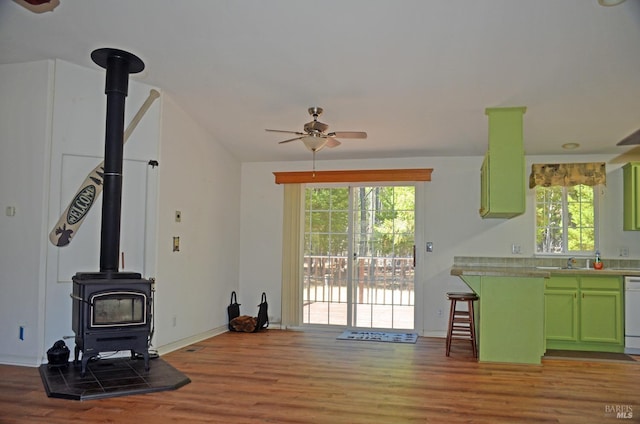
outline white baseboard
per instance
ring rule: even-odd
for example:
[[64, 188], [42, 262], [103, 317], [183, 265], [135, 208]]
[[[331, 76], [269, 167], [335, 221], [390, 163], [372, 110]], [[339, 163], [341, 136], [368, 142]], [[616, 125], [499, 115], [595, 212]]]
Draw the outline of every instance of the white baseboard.
[[36, 367], [40, 367], [41, 363], [40, 359], [36, 357], [25, 356], [9, 355], [0, 355], [0, 364], [7, 365], [17, 366]]
[[159, 347], [158, 346], [157, 351], [160, 356], [185, 347], [190, 345], [201, 341], [221, 334], [228, 331], [228, 325], [222, 325], [224, 326], [217, 327], [202, 333], [197, 334]]
[[444, 338], [446, 338], [446, 331], [424, 331], [422, 335], [424, 337]]

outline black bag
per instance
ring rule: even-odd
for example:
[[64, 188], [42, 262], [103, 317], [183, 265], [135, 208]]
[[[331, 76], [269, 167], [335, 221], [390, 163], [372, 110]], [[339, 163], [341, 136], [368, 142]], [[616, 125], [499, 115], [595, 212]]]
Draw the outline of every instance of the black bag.
[[260, 307], [258, 312], [256, 329], [253, 331], [255, 332], [268, 327], [269, 323], [268, 316], [268, 305], [266, 297], [266, 293], [263, 292], [262, 295], [261, 302], [258, 306]]
[[231, 320], [240, 316], [240, 304], [237, 303], [237, 299], [235, 291], [233, 291], [231, 295], [231, 302], [227, 309], [228, 313], [228, 322], [229, 320], [228, 328], [231, 332], [236, 330], [231, 326]]
[[[268, 313], [268, 305], [266, 297], [266, 293], [262, 292], [261, 302], [258, 306], [259, 308], [257, 317], [255, 317], [255, 327], [252, 332], [256, 332], [267, 328], [269, 324]], [[230, 323], [234, 319], [240, 317], [240, 305], [237, 301], [237, 297], [234, 290], [231, 295], [231, 302], [227, 309], [229, 321], [228, 327], [229, 331], [237, 332], [238, 330]], [[246, 319], [250, 317], [242, 317]]]

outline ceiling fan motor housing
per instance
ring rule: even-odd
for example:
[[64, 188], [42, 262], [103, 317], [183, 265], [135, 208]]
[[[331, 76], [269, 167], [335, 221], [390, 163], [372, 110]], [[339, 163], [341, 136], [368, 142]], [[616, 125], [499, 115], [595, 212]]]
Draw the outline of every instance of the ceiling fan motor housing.
[[309, 122], [304, 125], [304, 131], [311, 134], [312, 133], [324, 133], [329, 127], [330, 126], [326, 124], [316, 120]]

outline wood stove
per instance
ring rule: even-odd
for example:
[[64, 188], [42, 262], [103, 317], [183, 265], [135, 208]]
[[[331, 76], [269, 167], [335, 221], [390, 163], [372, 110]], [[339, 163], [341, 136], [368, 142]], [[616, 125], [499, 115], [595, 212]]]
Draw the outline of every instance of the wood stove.
[[93, 51], [91, 57], [95, 63], [106, 69], [106, 82], [107, 108], [105, 141], [103, 198], [100, 249], [100, 272], [79, 272], [73, 277], [72, 308], [72, 327], [75, 334], [75, 347], [74, 364], [78, 365], [80, 352], [82, 352], [81, 375], [85, 375], [88, 361], [103, 352], [130, 350], [132, 357], [142, 355], [145, 362], [145, 370], [149, 370], [149, 356], [148, 349], [151, 331], [153, 296], [153, 281], [142, 278], [140, 273], [119, 271], [119, 253], [121, 212], [125, 98], [128, 91], [128, 74], [142, 71], [145, 65], [137, 56], [121, 50], [105, 48]]
[[133, 358], [136, 354], [141, 354], [145, 362], [145, 369], [149, 370], [149, 358], [148, 349], [152, 318], [152, 280], [142, 279], [140, 274], [120, 272], [108, 276], [97, 273], [78, 273], [73, 277], [72, 312], [72, 327], [75, 334], [75, 348], [74, 363], [78, 363], [79, 353], [82, 352], [81, 375], [85, 374], [88, 361], [101, 352], [130, 350]]

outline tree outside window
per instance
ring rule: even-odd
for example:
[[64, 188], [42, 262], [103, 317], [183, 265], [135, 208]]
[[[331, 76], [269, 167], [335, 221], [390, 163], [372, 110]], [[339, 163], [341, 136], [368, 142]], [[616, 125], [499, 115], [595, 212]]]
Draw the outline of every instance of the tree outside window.
[[543, 254], [571, 254], [590, 253], [596, 251], [596, 233], [595, 192], [594, 187], [580, 184], [572, 186], [566, 186], [536, 187], [536, 253]]

